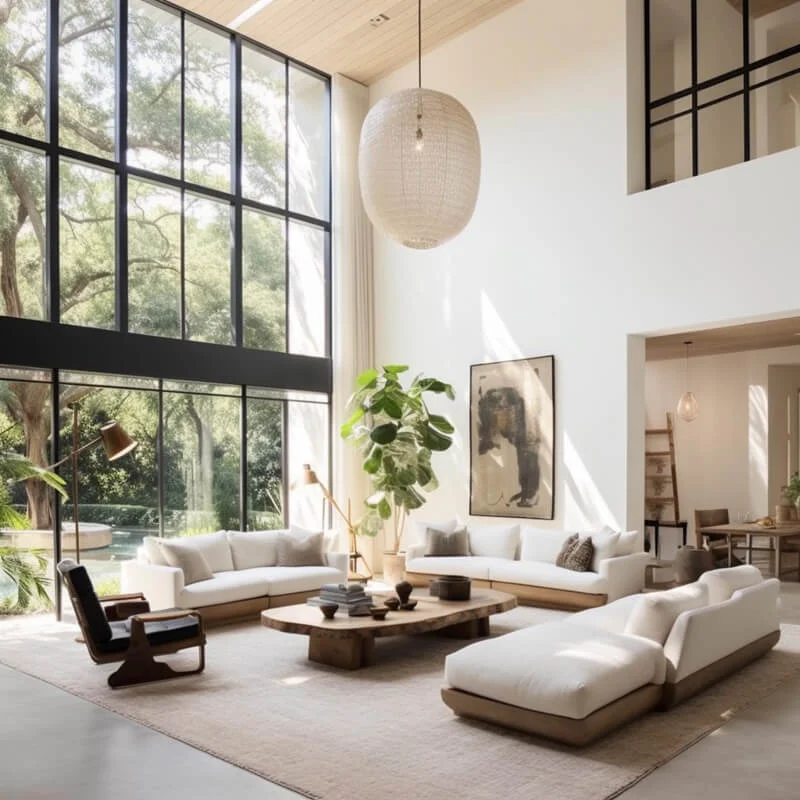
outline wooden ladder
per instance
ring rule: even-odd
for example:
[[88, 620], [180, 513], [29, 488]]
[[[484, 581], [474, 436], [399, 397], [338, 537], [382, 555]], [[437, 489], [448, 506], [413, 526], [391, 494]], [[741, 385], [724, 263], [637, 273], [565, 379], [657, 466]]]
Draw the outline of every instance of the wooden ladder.
[[[675, 450], [673, 418], [671, 412], [666, 412], [666, 428], [646, 429], [645, 462], [645, 496], [646, 512], [644, 516], [648, 517], [647, 508], [655, 506], [672, 506], [675, 523], [680, 521], [680, 515]], [[669, 459], [669, 474], [648, 474], [647, 462], [658, 458]], [[666, 483], [672, 488], [668, 495], [659, 491]], [[659, 442], [663, 443], [665, 439], [668, 443], [668, 449], [656, 449]], [[651, 442], [656, 439], [656, 445], [651, 447]]]

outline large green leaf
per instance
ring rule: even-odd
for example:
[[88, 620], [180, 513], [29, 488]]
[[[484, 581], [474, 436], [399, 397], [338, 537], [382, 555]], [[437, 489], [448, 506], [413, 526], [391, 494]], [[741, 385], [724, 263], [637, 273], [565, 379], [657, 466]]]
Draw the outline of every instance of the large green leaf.
[[347, 439], [352, 435], [354, 426], [364, 417], [365, 413], [363, 409], [359, 406], [353, 413], [349, 419], [341, 426], [340, 433], [343, 439]]
[[431, 427], [428, 427], [425, 435], [425, 446], [433, 451], [440, 452], [446, 451], [452, 444], [452, 440], [450, 437], [440, 433]]
[[381, 447], [373, 447], [369, 455], [363, 463], [363, 470], [369, 474], [373, 475], [377, 472], [381, 465], [382, 456]]
[[429, 421], [439, 432], [446, 434], [454, 434], [455, 429], [451, 422], [445, 417], [440, 415], [430, 414]]
[[392, 514], [392, 509], [390, 503], [385, 498], [378, 504], [378, 512], [382, 520], [387, 520], [391, 518]]
[[403, 410], [400, 403], [392, 396], [387, 395], [384, 400], [383, 405], [383, 411], [390, 417], [396, 420], [400, 420], [403, 415]]
[[383, 368], [385, 372], [395, 375], [403, 373], [408, 371], [409, 367], [406, 365], [385, 365]]
[[383, 445], [387, 445], [392, 443], [397, 438], [398, 426], [393, 423], [385, 423], [377, 426], [372, 430], [370, 437], [375, 444]]
[[377, 370], [373, 368], [365, 371], [356, 378], [356, 385], [360, 388], [366, 388], [376, 383], [379, 374]]
[[373, 508], [377, 508], [380, 503], [385, 500], [385, 496], [386, 496], [384, 491], [380, 491], [374, 493], [367, 498], [365, 502], [368, 507]]

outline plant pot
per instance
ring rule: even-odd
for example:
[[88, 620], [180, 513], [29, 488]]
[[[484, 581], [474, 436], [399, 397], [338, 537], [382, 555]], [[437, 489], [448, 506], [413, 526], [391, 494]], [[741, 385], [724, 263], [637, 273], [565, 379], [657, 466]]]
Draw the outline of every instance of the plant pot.
[[713, 554], [705, 549], [699, 549], [688, 546], [679, 547], [675, 560], [675, 580], [677, 584], [682, 585], [694, 582], [705, 572], [714, 569], [714, 561]]
[[392, 586], [405, 580], [405, 553], [400, 553], [384, 552], [383, 557], [383, 581]]

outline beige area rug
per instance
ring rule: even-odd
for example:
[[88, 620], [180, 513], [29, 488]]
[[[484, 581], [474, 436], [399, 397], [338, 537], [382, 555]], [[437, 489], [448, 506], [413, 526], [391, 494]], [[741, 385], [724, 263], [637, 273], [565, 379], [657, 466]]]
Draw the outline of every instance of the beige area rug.
[[[212, 630], [209, 634], [207, 670], [201, 676], [111, 692], [104, 680], [113, 667], [92, 665], [84, 648], [74, 641], [75, 627], [43, 618], [0, 621], [0, 661], [10, 666], [311, 797], [327, 800], [359, 800], [381, 796], [435, 800], [454, 795], [464, 800], [604, 800], [614, 796], [746, 707], [760, 701], [785, 680], [800, 674], [800, 626], [785, 626], [778, 648], [754, 664], [671, 712], [649, 714], [595, 745], [576, 750], [455, 717], [440, 699], [444, 657], [464, 643], [434, 636], [377, 640], [375, 666], [351, 673], [306, 662], [307, 638], [262, 628], [258, 623]], [[561, 617], [561, 612], [520, 608], [494, 618], [494, 634]]]

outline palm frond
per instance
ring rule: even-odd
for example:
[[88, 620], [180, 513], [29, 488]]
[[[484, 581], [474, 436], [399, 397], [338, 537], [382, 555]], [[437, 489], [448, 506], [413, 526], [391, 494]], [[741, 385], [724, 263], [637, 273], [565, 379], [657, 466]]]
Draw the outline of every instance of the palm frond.
[[66, 499], [65, 480], [57, 474], [35, 464], [24, 456], [17, 453], [4, 451], [0, 453], [0, 479], [10, 482], [17, 482], [32, 479], [39, 479], [58, 492]]
[[0, 571], [8, 577], [14, 584], [16, 588], [16, 601], [11, 608], [22, 611], [30, 609], [36, 602], [46, 607], [50, 606], [50, 599], [46, 589], [51, 580], [45, 574], [47, 561], [44, 555], [39, 551], [25, 551], [12, 547], [0, 547]]

